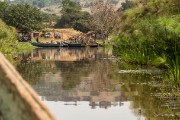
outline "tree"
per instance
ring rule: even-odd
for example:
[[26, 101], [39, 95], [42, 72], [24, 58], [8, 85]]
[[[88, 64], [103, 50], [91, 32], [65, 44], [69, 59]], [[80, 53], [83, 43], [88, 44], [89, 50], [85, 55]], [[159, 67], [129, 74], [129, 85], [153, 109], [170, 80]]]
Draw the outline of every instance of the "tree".
[[90, 27], [89, 22], [88, 20], [80, 20], [75, 22], [74, 21], [73, 28], [76, 30], [78, 30], [82, 32], [86, 33], [91, 30], [90, 29], [89, 25]]
[[88, 32], [90, 30], [88, 24], [86, 24], [90, 21], [88, 21], [91, 17], [91, 15], [87, 12], [83, 12], [81, 11], [81, 7], [75, 2], [73, 2], [69, 0], [63, 0], [62, 3], [62, 14], [61, 18], [57, 21], [56, 27], [61, 27], [63, 28], [68, 27], [72, 27], [77, 30], [84, 32]]
[[34, 30], [38, 30], [42, 28], [43, 28], [43, 22], [42, 24], [43, 19], [42, 14], [39, 9], [32, 7], [31, 6], [26, 4], [25, 5], [21, 5], [19, 4], [17, 5], [10, 5], [6, 8], [2, 18], [6, 23], [7, 24], [11, 26], [13, 26], [22, 31], [26, 31], [26, 32]]
[[105, 35], [106, 38], [108, 38], [109, 34], [113, 32], [115, 30], [119, 23], [119, 16], [117, 12], [115, 10], [113, 5], [108, 2], [100, 1], [99, 2], [95, 2], [91, 9], [92, 15], [93, 16], [91, 22], [93, 28], [91, 28], [95, 31]]
[[80, 13], [81, 7], [77, 5], [76, 4], [76, 3], [69, 0], [63, 0], [62, 3], [62, 14], [61, 18], [57, 21], [57, 23], [56, 27], [63, 27], [61, 28], [66, 27], [71, 27], [73, 26], [73, 22], [79, 20], [81, 17]]

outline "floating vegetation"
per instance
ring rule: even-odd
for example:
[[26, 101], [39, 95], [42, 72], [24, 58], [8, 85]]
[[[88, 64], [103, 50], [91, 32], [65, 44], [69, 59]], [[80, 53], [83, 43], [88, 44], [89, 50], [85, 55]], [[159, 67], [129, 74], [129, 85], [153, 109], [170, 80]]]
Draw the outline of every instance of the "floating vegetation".
[[152, 70], [143, 69], [139, 70], [121, 70], [118, 72], [124, 74], [125, 73], [138, 74], [144, 74], [142, 73], [147, 74], [153, 74], [151, 73], [155, 74], [159, 74], [162, 73], [162, 70]]

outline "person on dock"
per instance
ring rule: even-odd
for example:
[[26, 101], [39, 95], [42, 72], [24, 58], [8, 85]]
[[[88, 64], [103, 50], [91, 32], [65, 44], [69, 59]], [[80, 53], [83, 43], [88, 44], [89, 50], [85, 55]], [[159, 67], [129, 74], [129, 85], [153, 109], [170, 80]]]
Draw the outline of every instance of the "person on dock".
[[39, 38], [37, 36], [36, 41], [37, 42], [39, 42]]

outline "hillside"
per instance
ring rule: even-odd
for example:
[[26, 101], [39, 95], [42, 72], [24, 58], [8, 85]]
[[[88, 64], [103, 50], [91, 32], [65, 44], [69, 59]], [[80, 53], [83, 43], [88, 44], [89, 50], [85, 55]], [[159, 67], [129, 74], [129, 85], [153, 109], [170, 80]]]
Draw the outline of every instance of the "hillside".
[[[59, 5], [54, 5], [41, 8], [41, 11], [47, 13], [52, 14], [56, 14], [54, 15], [60, 16], [61, 14], [60, 10], [61, 11], [60, 3]], [[93, 4], [93, 2], [98, 1], [96, 0], [92, 0], [90, 1], [86, 0], [82, 0], [78, 3], [81, 5], [82, 9], [82, 11], [86, 11], [90, 13], [91, 13], [91, 8]], [[126, 1], [127, 0], [119, 0], [115, 1], [117, 0], [112, 0], [111, 3], [113, 6], [114, 4], [114, 9], [117, 10], [122, 6], [120, 5]], [[75, 1], [77, 2], [77, 0], [72, 0]]]

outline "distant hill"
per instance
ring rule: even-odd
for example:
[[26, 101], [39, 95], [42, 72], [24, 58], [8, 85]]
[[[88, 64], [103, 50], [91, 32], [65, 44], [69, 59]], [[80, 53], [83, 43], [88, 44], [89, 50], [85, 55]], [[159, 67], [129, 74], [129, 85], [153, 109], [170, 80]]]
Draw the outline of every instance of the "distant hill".
[[[40, 7], [38, 8], [48, 7], [52, 5], [61, 5], [62, 0], [6, 0], [7, 2], [17, 4], [25, 4], [25, 3], [33, 6]], [[86, 8], [90, 6], [93, 2], [97, 1], [99, 0], [70, 0], [75, 2], [80, 5]], [[108, 1], [114, 4], [118, 4], [119, 1], [125, 1], [123, 0], [108, 0]], [[107, 0], [103, 0], [103, 1], [107, 1]]]
[[[7, 1], [11, 4], [25, 4], [25, 3], [41, 9], [41, 11], [46, 12], [44, 13], [54, 14], [58, 16], [62, 15], [61, 14], [61, 4], [62, 0], [12, 0], [14, 1], [10, 0], [5, 0]], [[71, 0], [75, 2], [81, 6], [82, 6], [82, 10], [85, 11], [91, 12], [90, 11], [90, 7], [92, 6], [93, 2], [99, 1], [97, 0]], [[108, 0], [112, 5], [113, 3], [114, 5], [116, 10], [121, 7], [121, 3], [126, 1], [124, 0]], [[107, 1], [107, 0], [103, 0], [103, 1]]]

